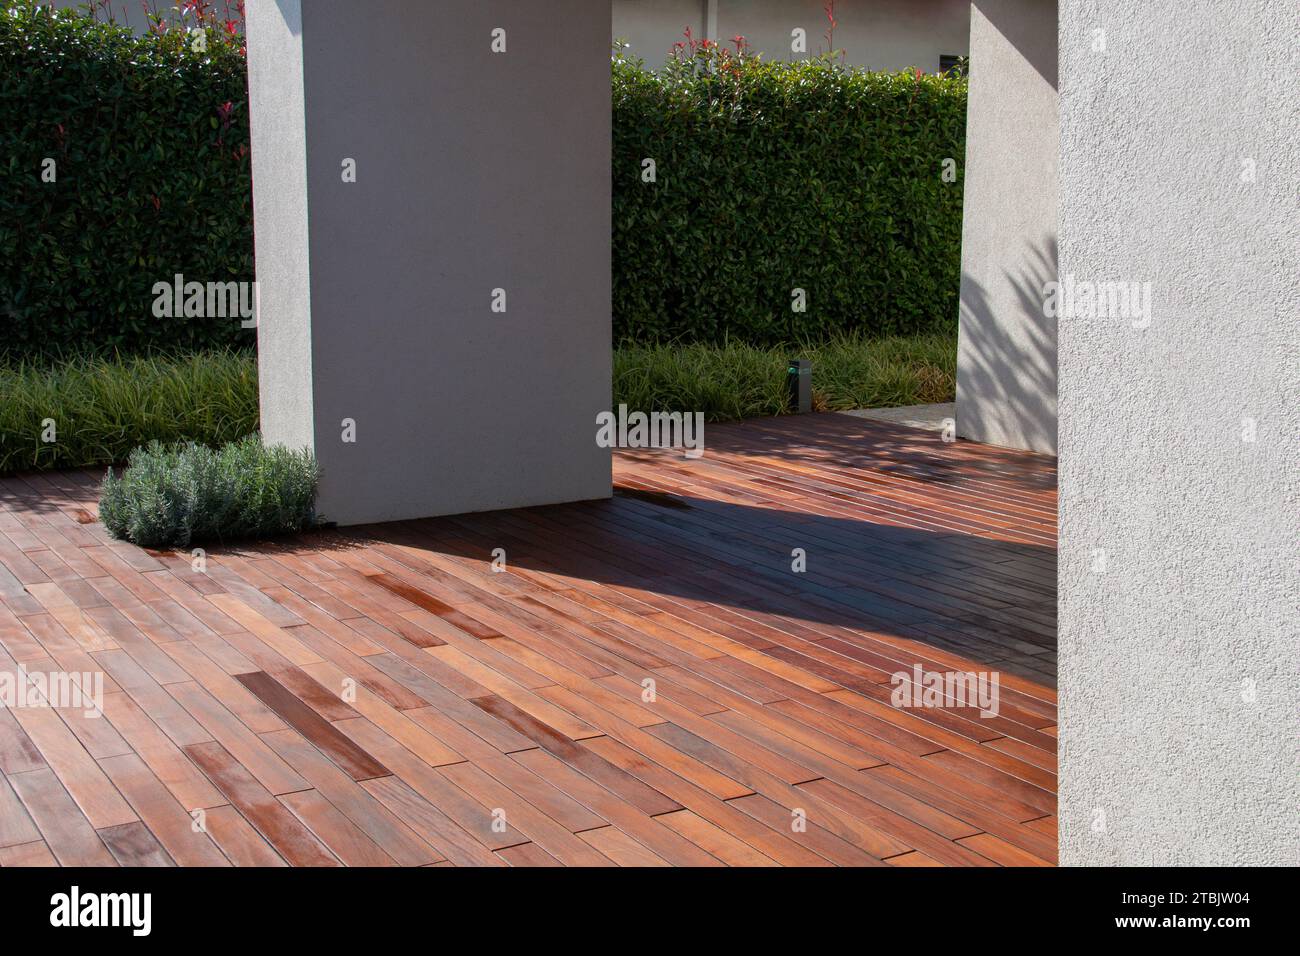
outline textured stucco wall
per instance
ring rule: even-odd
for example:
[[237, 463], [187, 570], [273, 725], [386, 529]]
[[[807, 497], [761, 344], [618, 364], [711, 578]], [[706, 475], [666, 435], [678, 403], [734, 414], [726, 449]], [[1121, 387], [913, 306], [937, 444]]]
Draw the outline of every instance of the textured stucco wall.
[[[631, 52], [657, 68], [689, 24], [696, 37], [707, 36], [728, 45], [734, 35], [743, 34], [755, 49], [770, 60], [801, 59], [827, 50], [826, 0], [716, 0], [716, 28], [711, 35], [707, 29], [708, 0], [613, 0], [613, 36], [631, 41]], [[852, 66], [893, 70], [917, 67], [928, 73], [937, 71], [940, 55], [965, 55], [969, 50], [969, 0], [837, 0], [834, 46]], [[791, 52], [791, 31], [798, 26], [806, 31], [808, 55]]]
[[252, 156], [256, 274], [258, 279], [259, 343], [259, 382], [262, 434], [267, 441], [295, 448], [314, 446], [312, 422], [311, 295], [308, 257], [308, 220], [305, 116], [303, 100], [301, 0], [256, 0], [246, 6], [249, 33], [256, 39], [248, 48], [248, 70], [258, 81], [250, 84], [250, 124]]
[[1057, 80], [1057, 0], [977, 0], [971, 6], [971, 68], [964, 180], [964, 211], [957, 388], [957, 430], [962, 437], [992, 444], [1055, 454], [1057, 437], [1056, 322], [1044, 314], [1042, 286], [1056, 277], [1059, 130]]
[[[255, 0], [249, 18], [258, 277], [262, 287], [260, 334], [265, 431], [273, 440], [308, 435], [323, 470], [319, 508], [326, 517], [347, 524], [604, 497], [611, 493], [611, 452], [596, 446], [596, 416], [611, 400], [609, 6], [605, 0], [428, 0], [310, 0]], [[356, 160], [357, 182], [343, 182], [343, 160]], [[506, 30], [506, 53], [492, 52], [492, 33]], [[492, 311], [495, 289], [505, 289], [505, 313]], [[344, 420], [355, 421], [355, 442], [344, 441]]]
[[1062, 862], [1069, 864], [1297, 864], [1300, 779], [1294, 722], [1300, 709], [1297, 547], [1300, 477], [1296, 451], [1300, 223], [1293, 190], [1300, 162], [1299, 7], [1292, 1], [1153, 0], [1138, 4], [1061, 0], [1061, 274], [1085, 281], [1150, 281], [1153, 307], [1148, 328], [1121, 318], [1062, 318], [1060, 325], [1061, 525], [1060, 611]]

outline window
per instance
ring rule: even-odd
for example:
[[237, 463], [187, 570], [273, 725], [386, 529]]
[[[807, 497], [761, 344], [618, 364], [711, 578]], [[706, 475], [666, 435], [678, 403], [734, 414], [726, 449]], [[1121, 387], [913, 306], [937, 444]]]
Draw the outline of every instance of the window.
[[940, 56], [939, 61], [939, 74], [945, 74], [966, 75], [968, 71], [968, 56], [945, 54]]

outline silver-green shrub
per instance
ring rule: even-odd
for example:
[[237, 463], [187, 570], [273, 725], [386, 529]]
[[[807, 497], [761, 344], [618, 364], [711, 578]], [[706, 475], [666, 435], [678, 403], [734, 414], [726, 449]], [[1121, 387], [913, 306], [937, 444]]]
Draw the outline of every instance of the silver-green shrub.
[[264, 445], [256, 434], [216, 449], [194, 443], [166, 446], [156, 441], [131, 453], [126, 470], [118, 478], [110, 468], [103, 482], [99, 508], [100, 518], [113, 536], [148, 548], [186, 548], [193, 542], [214, 542], [267, 537], [301, 531], [319, 524], [314, 505], [320, 471], [311, 452]]

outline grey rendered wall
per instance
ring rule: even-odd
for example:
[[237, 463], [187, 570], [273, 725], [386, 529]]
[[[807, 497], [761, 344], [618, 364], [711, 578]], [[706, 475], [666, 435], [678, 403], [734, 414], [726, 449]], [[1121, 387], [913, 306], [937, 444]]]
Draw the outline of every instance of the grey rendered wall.
[[[249, 5], [257, 265], [262, 294], [260, 333], [264, 431], [270, 439], [309, 443], [323, 466], [320, 508], [328, 518], [349, 524], [604, 497], [611, 493], [611, 455], [595, 445], [596, 414], [610, 406], [610, 112], [608, 72], [609, 8], [607, 0], [369, 0], [257, 0]], [[356, 160], [357, 182], [343, 182], [343, 160]], [[506, 53], [492, 52], [492, 33], [505, 29]], [[505, 313], [492, 311], [496, 289], [505, 289]], [[355, 422], [355, 442], [344, 442], [344, 420]]]
[[957, 430], [962, 437], [992, 444], [1055, 454], [1057, 438], [1057, 364], [1056, 321], [1044, 316], [1042, 286], [1056, 278], [1059, 127], [1057, 81], [1057, 0], [978, 0], [971, 4], [971, 68], [964, 181], [964, 212], [957, 385]]
[[[111, 19], [122, 26], [128, 26], [137, 33], [145, 33], [149, 28], [150, 22], [147, 14], [139, 0], [110, 0]], [[81, 9], [88, 0], [42, 0], [42, 5], [47, 6], [53, 5], [56, 9]], [[176, 5], [175, 0], [159, 1], [155, 5], [159, 11], [165, 14], [170, 13], [172, 6]], [[101, 21], [108, 19], [103, 10], [98, 10], [96, 16]]]
[[[915, 67], [929, 73], [938, 71], [940, 55], [965, 55], [968, 51], [969, 0], [838, 0], [835, 5], [834, 47], [849, 64], [877, 70], [901, 70]], [[815, 55], [830, 49], [825, 35], [828, 28], [825, 0], [718, 0], [718, 38], [727, 43], [735, 34], [741, 34], [768, 59], [786, 60], [801, 58], [791, 53], [791, 30], [797, 26], [806, 30], [808, 51]]]
[[689, 27], [695, 37], [707, 37], [707, 0], [612, 0], [612, 38], [629, 43], [631, 55], [644, 59], [648, 67], [656, 67], [663, 62], [675, 41], [683, 40], [684, 30]]
[[[1150, 281], [1154, 314], [1145, 330], [1117, 318], [1061, 321], [1061, 861], [1070, 864], [1296, 864], [1300, 779], [1295, 734], [1300, 666], [1296, 519], [1300, 509], [1300, 469], [1296, 454], [1300, 223], [1294, 200], [1300, 118], [1299, 8], [1293, 2], [1160, 0], [1137, 4], [1063, 0], [1060, 33], [1062, 95], [1061, 274], [1092, 281]], [[1104, 31], [1105, 51], [1094, 50], [1097, 30]]]
[[[717, 29], [708, 32], [709, 0], [613, 0], [613, 36], [631, 41], [631, 52], [657, 68], [689, 25], [697, 38], [707, 36], [728, 45], [737, 33], [745, 36], [754, 49], [770, 60], [801, 59], [808, 55], [791, 53], [791, 30], [798, 26], [806, 30], [809, 55], [827, 50], [825, 0], [717, 0], [713, 3]], [[892, 70], [916, 67], [926, 72], [936, 72], [941, 54], [965, 55], [969, 48], [969, 0], [839, 0], [835, 5], [837, 23], [834, 44], [850, 65]]]

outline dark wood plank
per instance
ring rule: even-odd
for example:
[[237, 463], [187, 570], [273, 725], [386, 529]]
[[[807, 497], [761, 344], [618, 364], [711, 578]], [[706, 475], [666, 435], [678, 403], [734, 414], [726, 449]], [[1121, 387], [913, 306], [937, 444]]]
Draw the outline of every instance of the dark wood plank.
[[337, 764], [355, 780], [364, 780], [387, 775], [391, 772], [372, 756], [366, 752], [270, 675], [262, 671], [236, 675], [236, 679], [260, 700]]

